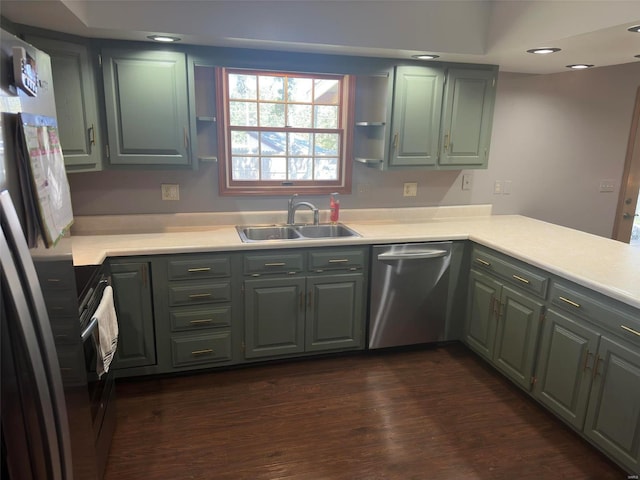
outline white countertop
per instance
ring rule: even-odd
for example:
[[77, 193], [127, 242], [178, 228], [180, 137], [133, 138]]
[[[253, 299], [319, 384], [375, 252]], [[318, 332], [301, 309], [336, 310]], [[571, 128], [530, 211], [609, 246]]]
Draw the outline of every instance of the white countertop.
[[358, 216], [364, 220], [347, 217], [343, 222], [362, 236], [358, 238], [352, 238], [287, 241], [270, 241], [255, 243], [242, 243], [233, 225], [220, 225], [180, 226], [177, 231], [165, 231], [161, 233], [140, 233], [88, 235], [72, 235], [74, 265], [100, 264], [106, 257], [140, 255], [263, 249], [424, 241], [457, 240], [471, 240], [543, 269], [640, 309], [640, 248], [590, 234], [517, 215], [483, 215], [441, 217], [437, 215], [429, 215], [423, 219], [403, 217], [398, 220], [376, 220], [364, 215]]

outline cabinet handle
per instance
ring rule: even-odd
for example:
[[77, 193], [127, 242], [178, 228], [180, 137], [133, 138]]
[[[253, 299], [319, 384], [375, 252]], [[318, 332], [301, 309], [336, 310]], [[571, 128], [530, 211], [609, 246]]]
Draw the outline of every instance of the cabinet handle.
[[522, 277], [515, 274], [513, 274], [512, 277], [517, 280], [526, 284], [528, 284], [531, 282], [527, 279]]
[[189, 139], [188, 130], [186, 126], [185, 126], [183, 130], [184, 134], [184, 145], [186, 150], [189, 151]]
[[308, 294], [308, 307], [311, 308], [312, 306], [313, 300], [312, 296], [313, 297], [312, 291], [309, 291]]
[[491, 263], [485, 260], [479, 258], [475, 258], [476, 262], [482, 264], [480, 265], [489, 266], [491, 265]]
[[593, 377], [594, 381], [595, 379], [599, 374], [598, 369], [599, 369], [600, 361], [601, 363], [604, 359], [597, 354], [596, 353], [593, 370]]
[[640, 336], [640, 331], [633, 329], [624, 325], [620, 325], [621, 328], [626, 331], [638, 336]]
[[589, 368], [588, 365], [589, 356], [593, 356], [593, 353], [592, 353], [587, 350], [586, 352], [585, 359], [583, 367], [583, 372], [587, 372], [585, 371]]
[[200, 350], [193, 351], [190, 353], [194, 356], [204, 355], [209, 354], [213, 354], [213, 350], [211, 349], [204, 349]]
[[580, 308], [581, 306], [581, 305], [566, 298], [562, 296], [557, 297], [562, 301], [576, 308]]
[[397, 150], [399, 137], [399, 133], [397, 131], [394, 136], [393, 144], [393, 148], [396, 150]]
[[284, 262], [273, 262], [271, 263], [265, 263], [264, 266], [267, 267], [284, 266], [287, 264]]
[[446, 152], [449, 147], [450, 140], [450, 136], [447, 132], [444, 136], [444, 143], [443, 148], [445, 152]]
[[209, 267], [201, 267], [197, 268], [189, 268], [188, 271], [189, 273], [200, 272], [208, 272], [212, 269]]
[[94, 145], [96, 144], [95, 139], [95, 128], [93, 124], [92, 124], [90, 128], [88, 130], [89, 146]]
[[189, 322], [194, 325], [201, 324], [209, 324], [213, 322], [213, 319], [211, 318], [206, 318], [208, 319], [203, 319], [193, 320]]
[[350, 261], [347, 259], [331, 259], [330, 258], [329, 263], [347, 263]]
[[201, 293], [199, 294], [190, 294], [189, 297], [190, 298], [192, 299], [203, 298], [211, 297], [213, 295], [210, 293]]

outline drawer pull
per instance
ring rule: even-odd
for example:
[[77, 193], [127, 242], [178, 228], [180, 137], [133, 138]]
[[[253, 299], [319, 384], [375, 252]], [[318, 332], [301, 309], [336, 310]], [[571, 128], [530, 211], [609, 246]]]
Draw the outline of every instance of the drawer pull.
[[491, 263], [485, 260], [478, 258], [476, 258], [476, 262], [480, 263], [482, 265], [486, 266], [490, 266], [491, 264]]
[[633, 329], [624, 325], [619, 326], [624, 330], [638, 336], [640, 336], [640, 331]]
[[265, 263], [264, 266], [267, 267], [285, 266], [287, 264], [284, 262], [273, 262], [271, 263]]
[[205, 298], [211, 297], [213, 295], [210, 293], [201, 293], [199, 294], [190, 294], [189, 297], [190, 298], [192, 299]]
[[190, 323], [195, 325], [202, 324], [209, 324], [213, 322], [213, 320], [212, 318], [209, 318], [205, 319], [191, 320]]
[[576, 308], [580, 308], [581, 306], [581, 305], [566, 298], [562, 296], [557, 297], [562, 301]]
[[349, 261], [349, 259], [331, 259], [330, 258], [329, 263], [348, 263]]
[[48, 278], [47, 281], [53, 283], [57, 283], [61, 281], [60, 279], [56, 278]]
[[211, 268], [209, 267], [199, 267], [197, 268], [189, 268], [188, 271], [189, 273], [202, 272], [207, 272], [211, 271]]
[[512, 277], [517, 280], [523, 283], [528, 284], [531, 282], [527, 279], [515, 274], [513, 274]]
[[202, 349], [204, 350], [199, 350], [193, 351], [190, 353], [194, 356], [205, 355], [214, 353], [212, 349]]

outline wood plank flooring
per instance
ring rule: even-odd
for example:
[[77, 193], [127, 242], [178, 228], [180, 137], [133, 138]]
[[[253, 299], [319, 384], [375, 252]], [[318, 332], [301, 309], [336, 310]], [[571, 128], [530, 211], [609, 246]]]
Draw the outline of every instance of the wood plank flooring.
[[452, 479], [461, 480], [536, 479], [627, 479], [627, 474], [459, 343], [419, 350], [309, 359], [180, 377], [119, 382], [117, 386], [118, 421], [104, 480], [153, 480], [184, 479], [259, 480]]

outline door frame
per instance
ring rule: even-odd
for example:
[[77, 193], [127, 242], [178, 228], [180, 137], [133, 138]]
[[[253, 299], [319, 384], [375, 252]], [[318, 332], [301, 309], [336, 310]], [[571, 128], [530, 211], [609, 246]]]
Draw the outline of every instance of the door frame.
[[[640, 190], [640, 86], [637, 91], [634, 110], [631, 125], [620, 191], [613, 229], [612, 238], [626, 243], [630, 242], [633, 220]], [[626, 219], [622, 216], [626, 213], [632, 215], [631, 219]], [[629, 211], [630, 206], [634, 211]]]

